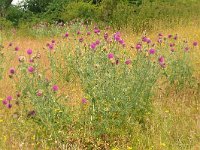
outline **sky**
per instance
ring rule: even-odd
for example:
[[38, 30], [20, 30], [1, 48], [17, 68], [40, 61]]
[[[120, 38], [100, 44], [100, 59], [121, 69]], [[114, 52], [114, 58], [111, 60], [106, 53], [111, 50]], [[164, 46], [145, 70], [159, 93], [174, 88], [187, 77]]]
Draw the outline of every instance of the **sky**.
[[12, 4], [15, 5], [24, 0], [13, 0]]

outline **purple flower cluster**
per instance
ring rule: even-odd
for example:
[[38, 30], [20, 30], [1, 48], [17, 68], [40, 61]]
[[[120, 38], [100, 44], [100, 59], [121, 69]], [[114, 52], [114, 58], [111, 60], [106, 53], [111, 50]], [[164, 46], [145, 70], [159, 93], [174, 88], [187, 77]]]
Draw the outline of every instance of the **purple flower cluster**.
[[7, 96], [7, 98], [3, 100], [2, 99], [2, 104], [6, 106], [6, 107], [10, 109], [12, 106], [11, 101], [13, 100], [12, 96]]
[[114, 40], [121, 44], [124, 48], [126, 45], [124, 41], [121, 37], [120, 32], [116, 32], [118, 33], [115, 33], [113, 37], [114, 37]]

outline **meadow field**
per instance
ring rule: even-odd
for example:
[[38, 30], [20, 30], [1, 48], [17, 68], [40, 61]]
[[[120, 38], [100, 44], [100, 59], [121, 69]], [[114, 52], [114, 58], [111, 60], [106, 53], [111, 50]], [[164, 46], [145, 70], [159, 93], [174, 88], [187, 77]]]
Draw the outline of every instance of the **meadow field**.
[[[183, 14], [178, 11], [188, 5], [184, 0], [178, 8], [178, 1], [176, 6], [149, 2], [143, 5], [141, 0], [131, 1], [130, 6], [125, 3], [116, 3], [112, 0], [105, 0], [96, 4], [80, 1], [70, 3], [66, 5], [73, 13], [58, 11], [51, 14], [47, 10], [42, 10], [47, 19], [60, 13], [61, 18], [60, 22], [50, 22], [41, 18], [37, 19], [37, 13], [32, 16], [32, 22], [24, 20], [30, 12], [26, 12], [23, 17], [16, 21], [19, 16], [21, 9], [14, 7], [7, 11], [7, 17], [1, 17], [1, 8], [0, 11], [0, 103], [0, 150], [30, 150], [34, 149], [43, 150], [90, 150], [94, 149], [101, 150], [200, 150], [200, 22], [196, 4], [191, 3], [191, 11], [189, 6]], [[104, 14], [97, 14], [103, 9], [114, 8], [114, 3], [118, 6], [112, 17], [107, 19]], [[142, 9], [137, 17], [130, 21], [132, 8]], [[87, 16], [91, 17], [94, 12], [96, 19], [83, 18]], [[112, 23], [100, 20], [103, 16]], [[52, 3], [48, 9], [53, 9], [55, 3]], [[163, 10], [167, 11], [161, 14], [157, 9]], [[126, 13], [120, 14], [126, 9]], [[150, 9], [156, 7], [155, 11]], [[179, 12], [174, 15], [174, 11]], [[163, 14], [167, 13], [169, 17]]]

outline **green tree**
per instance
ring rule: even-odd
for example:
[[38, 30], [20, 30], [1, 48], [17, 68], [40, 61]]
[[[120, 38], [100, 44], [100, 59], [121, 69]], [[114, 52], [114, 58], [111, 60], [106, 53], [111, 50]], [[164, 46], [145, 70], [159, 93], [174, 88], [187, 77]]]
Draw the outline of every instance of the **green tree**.
[[1, 17], [5, 16], [6, 12], [7, 8], [8, 9], [11, 4], [13, 0], [0, 0], [0, 17]]
[[48, 6], [50, 6], [48, 5], [54, 1], [55, 0], [25, 0], [24, 5], [24, 7], [25, 9], [30, 11], [34, 13], [41, 13], [46, 11]]

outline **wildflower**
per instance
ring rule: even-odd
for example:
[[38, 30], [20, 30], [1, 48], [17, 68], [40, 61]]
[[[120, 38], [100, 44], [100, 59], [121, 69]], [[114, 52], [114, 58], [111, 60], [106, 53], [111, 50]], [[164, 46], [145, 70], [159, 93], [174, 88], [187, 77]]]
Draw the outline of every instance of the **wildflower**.
[[98, 40], [94, 43], [97, 45], [101, 44], [100, 43], [100, 41]]
[[9, 72], [11, 73], [9, 74], [15, 74], [15, 69], [14, 68], [10, 68]]
[[114, 39], [115, 41], [119, 41], [121, 38], [120, 37], [120, 33], [118, 32], [114, 34]]
[[158, 36], [161, 37], [164, 35], [161, 33], [159, 33]]
[[58, 91], [58, 86], [57, 85], [53, 85], [52, 88], [52, 89], [54, 92]]
[[142, 37], [142, 41], [145, 42], [147, 42], [147, 38], [148, 39], [145, 35], [145, 37]]
[[143, 47], [142, 46], [141, 44], [137, 44], [136, 47], [137, 50], [139, 50]]
[[18, 97], [18, 99], [21, 95], [18, 91], [16, 95]]
[[175, 43], [169, 43], [171, 44], [168, 46], [173, 47], [175, 46]]
[[79, 31], [78, 30], [77, 35], [80, 35], [82, 33]]
[[51, 44], [55, 44], [55, 40], [50, 41], [53, 43]]
[[120, 39], [119, 42], [120, 44], [124, 45], [125, 44], [123, 39]]
[[162, 39], [160, 37], [157, 42], [160, 43], [162, 43]]
[[174, 40], [177, 40], [178, 39], [178, 35], [176, 34], [174, 38]]
[[36, 114], [35, 110], [31, 110], [33, 111], [29, 111], [27, 117], [34, 117]]
[[91, 32], [87, 32], [87, 35], [91, 35]]
[[152, 49], [149, 50], [149, 54], [155, 54], [156, 50], [152, 48]]
[[163, 56], [160, 56], [158, 59], [159, 63], [162, 68], [165, 68], [166, 67], [165, 60]]
[[149, 44], [151, 43], [151, 41], [148, 37], [146, 42], [148, 43], [146, 44]]
[[164, 63], [164, 61], [165, 61], [163, 56], [160, 56], [158, 60], [159, 60], [159, 63]]
[[37, 91], [37, 96], [39, 97], [43, 95], [43, 92], [40, 90]]
[[7, 108], [9, 108], [9, 110], [12, 106], [13, 105], [9, 103], [8, 105], [7, 103]]
[[172, 36], [170, 33], [168, 36], [169, 39], [173, 37]]
[[29, 66], [28, 69], [29, 72], [32, 73], [35, 71], [34, 67], [33, 66]]
[[31, 55], [32, 54], [32, 50], [30, 49], [28, 49], [27, 52], [28, 55]]
[[10, 48], [13, 44], [11, 43], [9, 43]]
[[49, 44], [49, 47], [48, 45], [49, 50], [53, 50], [54, 48], [53, 44]]
[[94, 33], [99, 34], [100, 34], [100, 30], [96, 28], [94, 29]]
[[120, 64], [119, 63], [119, 59], [116, 60], [116, 65]]
[[96, 43], [92, 43], [90, 46], [90, 48], [94, 50], [96, 47]]
[[193, 42], [193, 46], [197, 46], [199, 44], [197, 42]]
[[174, 52], [175, 50], [175, 48], [173, 46], [171, 49], [171, 52]]
[[34, 62], [34, 58], [30, 58], [29, 62], [32, 63]]
[[69, 35], [67, 32], [65, 35], [66, 39]]
[[185, 47], [185, 49], [183, 49], [187, 52], [189, 49], [189, 47]]
[[86, 98], [82, 98], [82, 104], [86, 104], [87, 103], [87, 99]]
[[79, 40], [79, 42], [81, 42], [82, 43], [84, 39], [81, 37]]
[[11, 101], [12, 100], [12, 96], [8, 96], [7, 99], [7, 101]]
[[108, 33], [105, 33], [104, 35], [104, 39], [107, 40], [108, 38]]
[[114, 54], [113, 53], [109, 53], [108, 56], [109, 59], [113, 59], [114, 58]]
[[4, 99], [3, 101], [2, 99], [2, 104], [4, 105], [8, 105], [6, 104], [8, 103], [6, 99]]
[[131, 64], [131, 60], [129, 59], [125, 61], [126, 66], [127, 65]]
[[19, 47], [17, 47], [19, 46], [15, 47], [15, 51], [19, 51]]

